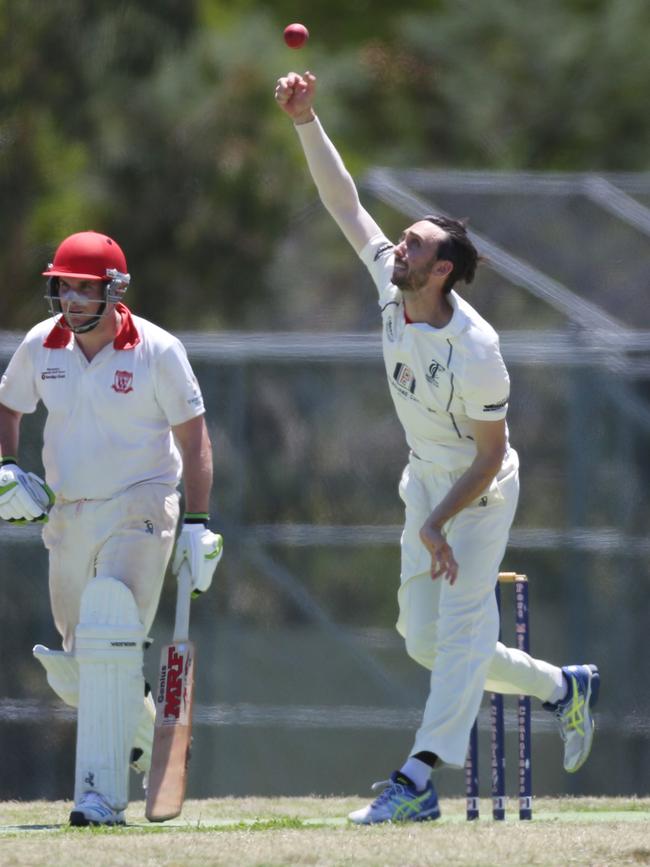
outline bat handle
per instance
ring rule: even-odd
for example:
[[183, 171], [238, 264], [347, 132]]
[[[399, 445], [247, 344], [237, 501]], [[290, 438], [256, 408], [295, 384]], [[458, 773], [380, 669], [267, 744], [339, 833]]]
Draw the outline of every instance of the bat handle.
[[187, 641], [189, 637], [189, 626], [191, 594], [191, 574], [187, 561], [183, 559], [177, 578], [178, 585], [177, 592], [176, 608], [174, 632], [174, 642], [177, 643]]

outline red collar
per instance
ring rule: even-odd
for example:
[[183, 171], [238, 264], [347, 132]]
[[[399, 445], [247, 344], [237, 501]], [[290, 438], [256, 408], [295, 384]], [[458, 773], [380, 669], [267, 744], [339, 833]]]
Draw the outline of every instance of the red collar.
[[[131, 350], [139, 343], [141, 339], [130, 311], [124, 304], [118, 303], [115, 308], [121, 317], [120, 327], [113, 341], [113, 348], [119, 350]], [[60, 349], [68, 346], [72, 337], [72, 331], [65, 326], [63, 316], [60, 316], [55, 325], [44, 341], [43, 346], [50, 349]]]
[[412, 324], [413, 322], [409, 317], [404, 306], [403, 310], [404, 318], [406, 324]]
[[141, 339], [129, 309], [121, 302], [116, 305], [116, 309], [121, 316], [121, 324], [113, 343], [114, 348], [118, 350], [130, 350], [135, 348], [139, 344]]

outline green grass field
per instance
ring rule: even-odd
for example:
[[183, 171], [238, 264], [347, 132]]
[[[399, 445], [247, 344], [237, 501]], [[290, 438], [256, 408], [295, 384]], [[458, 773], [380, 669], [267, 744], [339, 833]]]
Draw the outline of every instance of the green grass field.
[[3, 802], [0, 806], [0, 863], [5, 867], [24, 865], [84, 867], [152, 865], [266, 867], [273, 865], [308, 865], [312, 867], [416, 867], [430, 864], [504, 867], [508, 865], [650, 865], [650, 799], [536, 799], [533, 822], [518, 822], [515, 801], [509, 803], [511, 816], [504, 824], [491, 821], [489, 801], [481, 802], [483, 818], [471, 824], [464, 820], [464, 801], [442, 800], [443, 818], [437, 822], [365, 828], [350, 826], [345, 819], [347, 812], [363, 803], [357, 798], [230, 798], [187, 802], [182, 817], [159, 826], [146, 823], [142, 801], [130, 804], [125, 829], [72, 829], [67, 826], [69, 802]]

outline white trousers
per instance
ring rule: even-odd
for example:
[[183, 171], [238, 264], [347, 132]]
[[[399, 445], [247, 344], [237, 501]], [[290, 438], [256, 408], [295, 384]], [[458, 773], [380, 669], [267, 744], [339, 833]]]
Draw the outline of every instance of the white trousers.
[[49, 583], [51, 606], [56, 627], [61, 635], [64, 650], [73, 652], [75, 629], [79, 621], [80, 598], [91, 577], [110, 577], [123, 582], [133, 593], [146, 634], [151, 627], [158, 605], [166, 568], [173, 547], [179, 512], [179, 493], [165, 484], [138, 484], [110, 500], [86, 500], [55, 504], [43, 532], [43, 539], [49, 554]]
[[499, 620], [494, 590], [516, 508], [519, 490], [517, 454], [512, 449], [504, 467], [487, 492], [449, 521], [444, 530], [459, 567], [456, 583], [452, 586], [444, 579], [431, 580], [431, 558], [419, 539], [419, 529], [461, 473], [447, 473], [412, 456], [400, 482], [400, 494], [406, 506], [404, 529], [401, 542], [402, 568], [397, 629], [404, 638], [408, 654], [431, 672], [429, 696], [411, 754], [423, 751], [432, 752], [447, 764], [462, 767], [465, 761], [470, 731], [479, 709], [484, 689], [505, 693], [533, 695], [546, 702], [556, 688], [558, 668], [498, 642]]

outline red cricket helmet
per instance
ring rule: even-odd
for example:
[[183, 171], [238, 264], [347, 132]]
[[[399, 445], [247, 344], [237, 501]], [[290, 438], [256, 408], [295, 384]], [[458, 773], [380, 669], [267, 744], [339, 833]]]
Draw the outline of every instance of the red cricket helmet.
[[58, 247], [53, 261], [42, 274], [48, 278], [46, 299], [52, 316], [64, 313], [59, 295], [59, 278], [72, 278], [84, 280], [101, 280], [104, 286], [102, 304], [96, 312], [88, 315], [85, 324], [74, 327], [67, 321], [68, 327], [76, 333], [85, 333], [95, 328], [107, 310], [107, 305], [121, 301], [130, 282], [125, 255], [118, 244], [106, 235], [92, 231], [85, 231], [68, 236]]
[[61, 242], [56, 251], [53, 261], [42, 275], [49, 277], [70, 277], [82, 279], [98, 279], [110, 282], [114, 277], [111, 271], [126, 275], [127, 267], [125, 255], [117, 243], [106, 235], [91, 230], [71, 235]]

